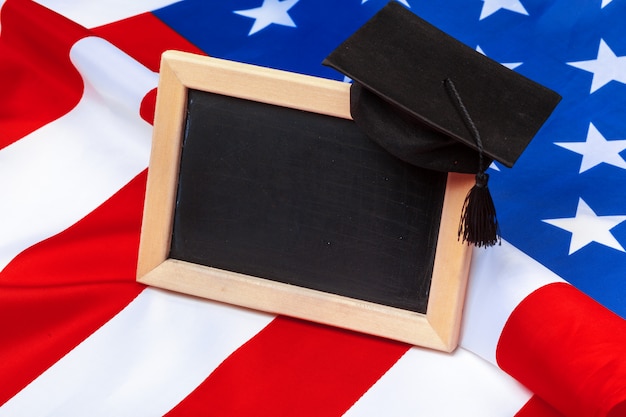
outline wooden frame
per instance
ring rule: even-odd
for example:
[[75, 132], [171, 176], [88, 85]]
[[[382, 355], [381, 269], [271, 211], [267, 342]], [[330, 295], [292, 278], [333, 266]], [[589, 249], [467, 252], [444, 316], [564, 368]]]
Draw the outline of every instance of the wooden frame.
[[209, 299], [273, 313], [291, 316], [393, 339], [442, 351], [452, 351], [457, 345], [470, 259], [470, 247], [459, 242], [457, 238], [458, 220], [466, 193], [473, 183], [473, 176], [449, 173], [426, 315], [418, 313], [231, 272], [168, 258], [172, 231], [188, 89], [205, 91], [347, 119], [351, 119], [349, 109], [349, 84], [168, 50], [162, 59], [152, 147], [139, 254], [137, 278], [142, 283]]

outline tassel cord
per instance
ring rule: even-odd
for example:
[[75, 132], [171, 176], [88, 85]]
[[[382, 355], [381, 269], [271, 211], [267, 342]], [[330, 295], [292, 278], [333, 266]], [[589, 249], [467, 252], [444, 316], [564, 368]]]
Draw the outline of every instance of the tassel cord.
[[464, 122], [468, 128], [478, 148], [479, 154], [479, 174], [484, 174], [486, 167], [484, 167], [483, 145], [481, 137], [479, 132], [459, 94], [454, 83], [451, 79], [448, 78], [444, 80], [444, 84], [454, 100], [462, 116]]
[[499, 226], [496, 215], [495, 207], [488, 188], [489, 175], [484, 171], [488, 168], [484, 166], [483, 144], [478, 130], [451, 79], [445, 79], [444, 84], [449, 94], [455, 103], [478, 148], [479, 158], [479, 170], [476, 176], [476, 184], [468, 193], [464, 202], [458, 232], [459, 239], [463, 237], [463, 242], [471, 243], [479, 247], [493, 246], [500, 243]]

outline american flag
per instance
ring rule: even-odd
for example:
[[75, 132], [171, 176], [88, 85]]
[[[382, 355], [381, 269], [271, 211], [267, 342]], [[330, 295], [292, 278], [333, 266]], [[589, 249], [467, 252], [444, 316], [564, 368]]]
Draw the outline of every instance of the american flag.
[[278, 317], [144, 287], [134, 282], [160, 56], [164, 50], [175, 49], [339, 80], [344, 77], [321, 64], [324, 57], [386, 4], [388, 0], [278, 0], [184, 1], [0, 0], [0, 416], [270, 416], [619, 416], [626, 415], [626, 231], [626, 177], [626, 0], [398, 0], [403, 6], [478, 51], [561, 94], [564, 99], [512, 170], [492, 164], [490, 188], [496, 202], [503, 236], [503, 245], [474, 251], [460, 347], [451, 355], [283, 317]]

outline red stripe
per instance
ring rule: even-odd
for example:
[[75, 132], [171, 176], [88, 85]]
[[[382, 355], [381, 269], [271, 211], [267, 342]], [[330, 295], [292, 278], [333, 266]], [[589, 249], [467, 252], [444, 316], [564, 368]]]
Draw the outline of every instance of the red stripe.
[[88, 34], [87, 30], [63, 17], [31, 1], [17, 0], [7, 0], [2, 7], [1, 19], [0, 52], [0, 76], [2, 80], [2, 97], [0, 104], [0, 149], [63, 115], [76, 106], [82, 96], [83, 88], [82, 79], [69, 60], [69, 50], [74, 43]]
[[155, 108], [156, 104], [157, 90], [156, 88], [147, 93], [142, 102], [140, 108], [140, 116], [146, 121], [151, 124], [155, 123], [154, 122]]
[[113, 317], [144, 289], [134, 279], [146, 176], [145, 171], [91, 214], [62, 233], [27, 249], [12, 261], [0, 275], [0, 368], [0, 404], [6, 401], [96, 330]]
[[608, 416], [612, 410], [623, 410], [626, 405], [626, 322], [569, 284], [556, 283], [542, 287], [527, 297], [514, 311], [505, 325], [497, 349], [497, 358], [499, 366], [564, 415], [573, 417]]
[[565, 417], [561, 414], [540, 398], [535, 395], [515, 414], [515, 417]]
[[200, 386], [166, 416], [171, 417], [195, 415], [228, 416], [300, 416], [343, 415], [408, 349], [408, 345], [287, 318], [279, 317], [222, 363]]
[[622, 417], [626, 416], [626, 401], [623, 402], [615, 406], [607, 415], [607, 417]]
[[84, 218], [65, 231], [26, 250], [7, 265], [0, 275], [0, 282], [5, 285], [34, 286], [45, 286], [78, 285], [104, 281], [115, 282], [128, 282], [134, 280], [140, 229], [147, 171], [144, 171], [111, 198]]
[[102, 325], [118, 312], [139, 293], [138, 286], [131, 283], [113, 283], [104, 282], [93, 285], [82, 285], [39, 287], [13, 287], [4, 285], [0, 285], [0, 328], [2, 332], [0, 347], [0, 375], [0, 405], [8, 400]]
[[[15, 258], [0, 274], [0, 404], [5, 402], [114, 316], [144, 289], [134, 280], [146, 176], [144, 172], [104, 204], [68, 230], [28, 249]], [[2, 32], [0, 38], [0, 76], [11, 81], [5, 87], [0, 105], [0, 129], [2, 136], [0, 147], [4, 147], [69, 112], [82, 97], [83, 85], [81, 77], [69, 60], [69, 51], [76, 41], [90, 34], [86, 29], [31, 1], [7, 0], [2, 9]], [[195, 52], [195, 48], [149, 13], [94, 30], [155, 70], [162, 51], [171, 47]], [[144, 98], [140, 115], [151, 122], [154, 103], [154, 90]]]
[[93, 33], [107, 40], [153, 71], [158, 72], [161, 54], [166, 50], [171, 49], [203, 54], [201, 50], [181, 36], [151, 13], [144, 13], [133, 17], [92, 29]]

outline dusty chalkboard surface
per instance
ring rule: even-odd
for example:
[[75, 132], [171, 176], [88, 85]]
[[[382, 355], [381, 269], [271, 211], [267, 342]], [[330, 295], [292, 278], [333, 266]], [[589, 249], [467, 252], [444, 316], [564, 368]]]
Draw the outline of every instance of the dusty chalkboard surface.
[[282, 314], [451, 352], [457, 345], [471, 250], [457, 240], [457, 230], [463, 199], [474, 181], [470, 175], [432, 173], [406, 164], [385, 152], [360, 132], [350, 117], [349, 84], [169, 50], [162, 57], [152, 145], [137, 268], [137, 280], [148, 285], [275, 314]]
[[370, 140], [350, 121], [333, 117], [190, 89], [188, 96], [187, 117], [183, 146], [170, 257], [177, 259], [423, 313], [426, 311], [447, 174], [418, 169], [392, 156]]

